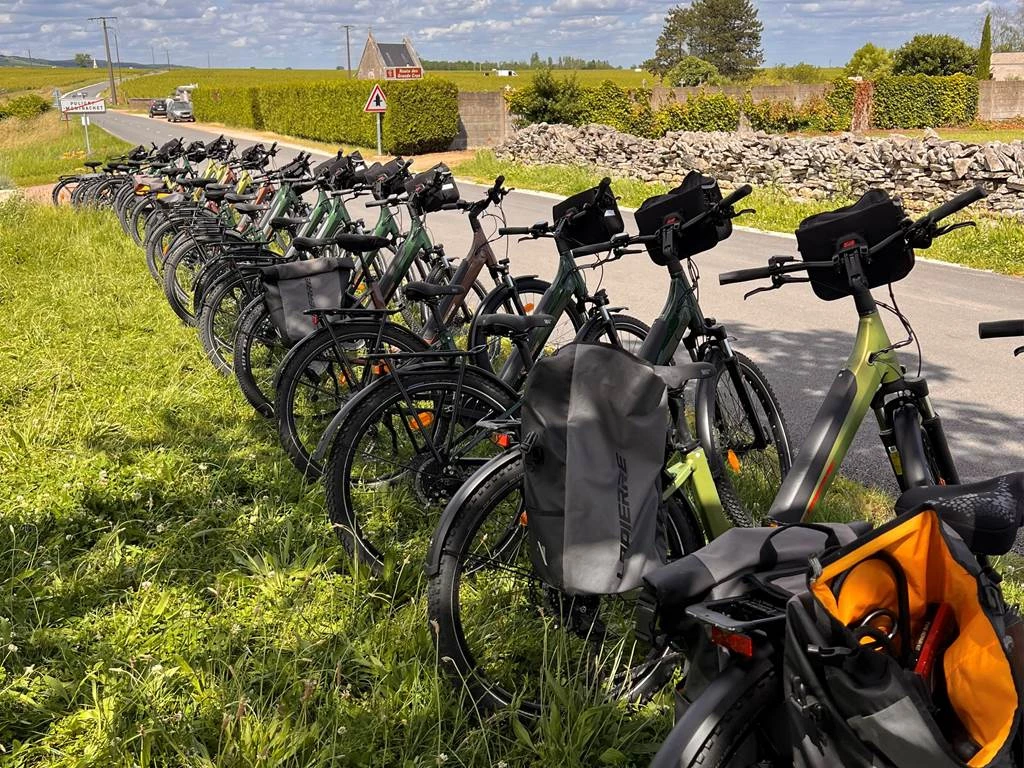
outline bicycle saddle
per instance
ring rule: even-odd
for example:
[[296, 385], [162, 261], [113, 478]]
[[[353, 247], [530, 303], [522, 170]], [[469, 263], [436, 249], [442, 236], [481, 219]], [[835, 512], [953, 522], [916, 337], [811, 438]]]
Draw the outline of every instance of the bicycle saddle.
[[406, 299], [413, 301], [422, 301], [449, 295], [456, 295], [462, 291], [461, 287], [457, 285], [444, 285], [434, 284], [423, 281], [414, 281], [406, 284], [403, 289], [403, 293]]
[[103, 165], [103, 161], [87, 161], [82, 164], [91, 169], [95, 169], [102, 165]]
[[280, 229], [287, 230], [293, 234], [301, 226], [306, 223], [307, 219], [285, 217], [275, 217], [270, 220], [270, 226], [276, 230]]
[[477, 322], [478, 328], [483, 331], [502, 336], [513, 336], [525, 334], [534, 329], [553, 325], [554, 319], [551, 315], [543, 314], [533, 314], [524, 316], [508, 314], [489, 314], [480, 316]]
[[1024, 471], [974, 483], [949, 486], [920, 487], [906, 490], [895, 503], [898, 514], [926, 507], [934, 509], [942, 521], [954, 529], [975, 554], [996, 556], [1008, 553], [1014, 545], [1018, 530], [1024, 522]]
[[[237, 212], [245, 215], [254, 216], [268, 209], [266, 205], [259, 205], [247, 203], [241, 203], [234, 206]], [[228, 198], [225, 195], [225, 200]]]
[[225, 201], [231, 203], [243, 203], [255, 199], [256, 195], [253, 193], [243, 193], [231, 192], [226, 186], [225, 191], [226, 193], [224, 197]]
[[204, 189], [211, 185], [216, 185], [217, 180], [209, 177], [199, 177], [195, 178], [178, 179], [178, 183], [185, 187], [196, 188], [200, 188]]

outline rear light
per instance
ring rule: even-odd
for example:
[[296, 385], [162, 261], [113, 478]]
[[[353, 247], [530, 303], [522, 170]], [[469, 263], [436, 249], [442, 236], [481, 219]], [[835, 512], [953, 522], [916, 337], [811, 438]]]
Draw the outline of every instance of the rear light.
[[511, 434], [500, 433], [498, 434], [492, 435], [491, 439], [494, 444], [501, 448], [506, 448], [510, 447], [513, 441]]
[[747, 635], [735, 633], [716, 627], [712, 627], [710, 639], [714, 643], [730, 651], [751, 659], [754, 655], [754, 643], [752, 638]]

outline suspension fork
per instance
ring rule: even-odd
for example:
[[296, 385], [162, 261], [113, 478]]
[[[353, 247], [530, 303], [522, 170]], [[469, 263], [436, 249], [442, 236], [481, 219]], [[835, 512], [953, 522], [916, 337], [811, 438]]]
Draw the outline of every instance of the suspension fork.
[[705, 333], [711, 339], [710, 343], [717, 347], [723, 355], [726, 369], [734, 388], [737, 393], [748, 423], [753, 428], [753, 440], [752, 449], [763, 449], [769, 445], [769, 440], [764, 427], [755, 409], [751, 393], [743, 379], [739, 364], [730, 344], [726, 330], [721, 324], [715, 323], [709, 319], [705, 324]]

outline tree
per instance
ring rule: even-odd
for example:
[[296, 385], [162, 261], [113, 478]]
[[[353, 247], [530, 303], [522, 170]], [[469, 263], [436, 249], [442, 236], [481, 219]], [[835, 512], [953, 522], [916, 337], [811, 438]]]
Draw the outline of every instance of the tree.
[[990, 15], [992, 19], [993, 50], [997, 52], [1015, 52], [1024, 51], [1024, 0], [1020, 1], [1015, 7], [999, 6], [995, 7]]
[[893, 70], [898, 75], [924, 74], [929, 75], [951, 75], [960, 73], [973, 75], [976, 71], [978, 52], [957, 37], [941, 34], [924, 34], [916, 36], [895, 52]]
[[664, 78], [667, 85], [671, 87], [694, 87], [715, 81], [719, 76], [719, 72], [714, 65], [697, 57], [688, 55], [675, 65]]
[[76, 53], [74, 56], [74, 61], [76, 65], [80, 67], [89, 67], [92, 61], [92, 57], [86, 53]]
[[551, 123], [578, 124], [583, 114], [583, 93], [574, 75], [563, 78], [555, 78], [549, 68], [543, 68], [535, 71], [529, 85], [514, 91], [507, 98], [511, 112], [521, 118], [524, 124], [543, 122]]
[[845, 68], [846, 76], [859, 76], [870, 81], [874, 81], [893, 72], [893, 56], [887, 49], [879, 47], [869, 42], [856, 51], [854, 53]]
[[982, 33], [982, 38], [978, 56], [978, 61], [976, 75], [977, 80], [987, 80], [992, 78], [991, 66], [992, 45], [991, 22], [991, 14], [987, 14], [985, 20]]
[[748, 78], [764, 60], [761, 45], [761, 34], [763, 27], [757, 16], [757, 11], [750, 0], [693, 0], [689, 10], [689, 21], [692, 29], [689, 40], [689, 53], [711, 63], [725, 76], [735, 78]]
[[653, 58], [644, 63], [644, 68], [660, 77], [665, 77], [671, 69], [681, 62], [688, 54], [688, 42], [693, 30], [690, 20], [690, 8], [675, 6], [669, 10], [665, 18], [663, 29], [657, 40], [655, 54]]

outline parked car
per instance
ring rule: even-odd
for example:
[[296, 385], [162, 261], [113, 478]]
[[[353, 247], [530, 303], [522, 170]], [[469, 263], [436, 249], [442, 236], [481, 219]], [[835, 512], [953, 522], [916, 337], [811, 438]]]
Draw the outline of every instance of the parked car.
[[191, 102], [179, 101], [172, 101], [167, 110], [167, 116], [168, 122], [175, 122], [184, 121], [195, 122], [192, 106]]
[[149, 109], [149, 117], [152, 118], [158, 116], [167, 117], [167, 104], [165, 99], [156, 99], [151, 102]]

